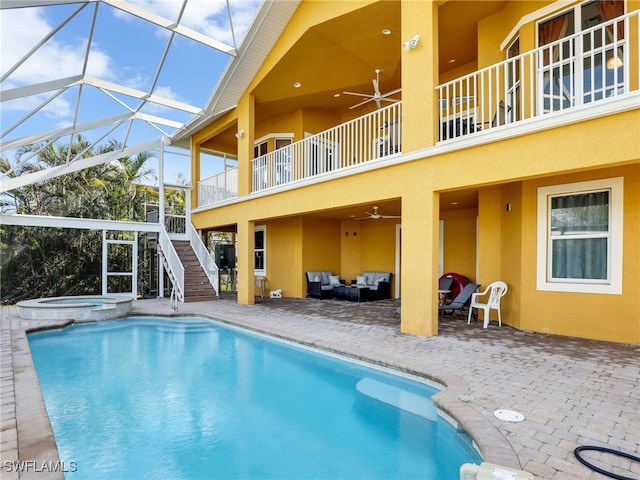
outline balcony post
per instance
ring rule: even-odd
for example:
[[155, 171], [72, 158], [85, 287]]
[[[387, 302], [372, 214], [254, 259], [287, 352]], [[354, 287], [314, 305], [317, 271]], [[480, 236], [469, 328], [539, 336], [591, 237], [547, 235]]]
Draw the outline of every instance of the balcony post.
[[254, 288], [254, 267], [255, 233], [255, 223], [250, 221], [238, 221], [237, 226], [237, 242], [238, 246], [237, 255], [238, 260], [237, 265], [237, 303], [240, 304], [250, 305], [255, 303]]
[[245, 196], [252, 192], [252, 165], [254, 142], [254, 138], [255, 100], [253, 96], [247, 94], [240, 102], [237, 108], [238, 114], [237, 131], [243, 134], [238, 136], [238, 196]]
[[[191, 203], [191, 208], [198, 208], [199, 190], [199, 183], [201, 179], [200, 170], [201, 163], [200, 156], [201, 154], [200, 143], [196, 142], [193, 136], [191, 138], [191, 162], [192, 190], [193, 194], [191, 197], [192, 205]], [[190, 222], [190, 216], [189, 219]]]
[[411, 218], [411, 222], [403, 222], [402, 231], [401, 285], [402, 290], [401, 331], [410, 334], [426, 336], [434, 336], [438, 334], [438, 300], [437, 289], [439, 242], [439, 195], [432, 190], [431, 186], [427, 186], [419, 193], [411, 194], [402, 198], [402, 219]]
[[438, 140], [438, 111], [436, 86], [438, 85], [438, 12], [436, 2], [430, 0], [417, 2], [402, 2], [401, 10], [403, 42], [409, 40], [415, 35], [420, 35], [420, 40], [416, 48], [402, 51], [402, 95], [403, 103], [402, 146], [404, 152], [417, 150], [435, 145]]

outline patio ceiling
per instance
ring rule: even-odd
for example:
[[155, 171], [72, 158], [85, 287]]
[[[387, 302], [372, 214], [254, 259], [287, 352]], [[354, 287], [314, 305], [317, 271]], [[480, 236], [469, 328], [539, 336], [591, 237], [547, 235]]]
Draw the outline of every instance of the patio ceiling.
[[[401, 3], [396, 1], [381, 1], [370, 4], [313, 26], [301, 34], [287, 52], [252, 91], [257, 103], [256, 121], [270, 117], [304, 108], [346, 111], [360, 101], [360, 97], [342, 94], [343, 91], [372, 93], [376, 69], [380, 69], [380, 91], [384, 93], [401, 87], [401, 64], [402, 42], [409, 39], [407, 34], [401, 31]], [[478, 21], [503, 9], [507, 0], [486, 1], [462, 0], [451, 0], [441, 4], [438, 11], [439, 51], [439, 72], [441, 76], [467, 64], [475, 70], [477, 61], [477, 25]], [[402, 98], [400, 93], [392, 98]], [[425, 36], [427, 32], [418, 32]]]

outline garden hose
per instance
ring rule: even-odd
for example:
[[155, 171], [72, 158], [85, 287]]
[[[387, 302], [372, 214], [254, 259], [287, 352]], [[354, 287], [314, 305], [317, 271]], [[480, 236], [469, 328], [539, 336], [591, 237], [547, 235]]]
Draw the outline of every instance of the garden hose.
[[627, 453], [603, 447], [595, 446], [581, 446], [574, 449], [574, 454], [579, 461], [584, 465], [593, 470], [606, 476], [619, 480], [640, 480], [620, 475], [604, 470], [590, 463], [581, 457], [580, 452], [589, 450], [607, 453], [629, 459], [640, 463], [640, 457], [635, 456]]

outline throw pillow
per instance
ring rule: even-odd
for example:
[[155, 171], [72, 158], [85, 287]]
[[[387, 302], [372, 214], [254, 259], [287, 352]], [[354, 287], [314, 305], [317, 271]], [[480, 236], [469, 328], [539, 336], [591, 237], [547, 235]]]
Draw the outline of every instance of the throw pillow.
[[315, 276], [313, 281], [315, 282], [319, 282], [321, 281], [319, 276], [317, 275]]
[[356, 283], [360, 285], [366, 285], [366, 281], [364, 276], [357, 276], [357, 278]]
[[333, 286], [340, 286], [341, 284], [339, 276], [336, 275], [336, 276], [333, 275], [329, 277], [329, 284]]

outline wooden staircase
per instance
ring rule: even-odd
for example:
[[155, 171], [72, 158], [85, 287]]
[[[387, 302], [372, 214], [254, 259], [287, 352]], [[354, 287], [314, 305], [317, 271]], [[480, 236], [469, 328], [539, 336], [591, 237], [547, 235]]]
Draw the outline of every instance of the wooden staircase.
[[172, 243], [184, 267], [184, 281], [185, 285], [184, 302], [193, 302], [219, 299], [207, 276], [201, 266], [189, 242], [190, 241], [179, 241], [173, 240]]

